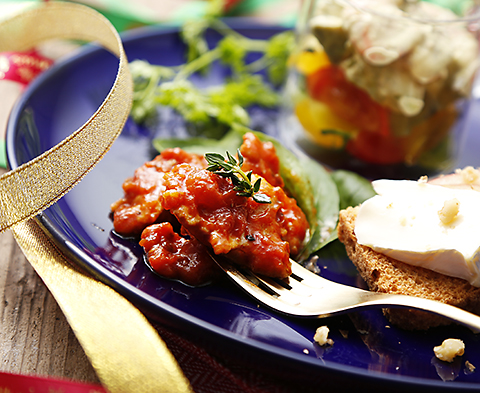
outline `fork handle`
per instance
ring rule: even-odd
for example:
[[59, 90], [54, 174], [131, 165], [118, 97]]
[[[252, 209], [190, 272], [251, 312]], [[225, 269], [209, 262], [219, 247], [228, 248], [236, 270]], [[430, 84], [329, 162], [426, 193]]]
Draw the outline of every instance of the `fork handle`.
[[364, 306], [379, 306], [384, 308], [399, 307], [406, 307], [432, 313], [445, 317], [470, 328], [475, 333], [480, 333], [480, 316], [464, 310], [458, 307], [450, 305], [437, 301], [418, 297], [403, 295], [391, 294], [375, 292], [366, 292], [362, 304]]

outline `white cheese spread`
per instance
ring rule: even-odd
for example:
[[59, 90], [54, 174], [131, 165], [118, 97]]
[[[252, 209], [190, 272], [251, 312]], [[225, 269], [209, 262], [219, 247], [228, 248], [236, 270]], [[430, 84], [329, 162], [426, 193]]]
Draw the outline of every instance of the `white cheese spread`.
[[358, 243], [370, 247], [374, 250], [390, 257], [412, 265], [424, 267], [443, 274], [464, 279], [480, 288], [480, 192], [469, 189], [455, 189], [429, 184], [424, 181], [411, 181], [379, 180], [372, 183], [377, 195], [364, 202], [359, 209], [355, 226], [355, 233]]

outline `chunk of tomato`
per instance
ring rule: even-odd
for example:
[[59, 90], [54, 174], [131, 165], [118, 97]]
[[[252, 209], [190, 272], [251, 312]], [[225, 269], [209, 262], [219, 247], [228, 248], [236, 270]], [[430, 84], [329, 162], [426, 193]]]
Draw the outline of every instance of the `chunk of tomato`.
[[364, 91], [347, 80], [342, 69], [334, 65], [330, 65], [319, 69], [306, 77], [307, 92], [313, 99], [326, 103], [336, 115], [355, 125], [359, 129], [374, 133], [389, 134], [388, 114], [388, 110], [376, 102]]

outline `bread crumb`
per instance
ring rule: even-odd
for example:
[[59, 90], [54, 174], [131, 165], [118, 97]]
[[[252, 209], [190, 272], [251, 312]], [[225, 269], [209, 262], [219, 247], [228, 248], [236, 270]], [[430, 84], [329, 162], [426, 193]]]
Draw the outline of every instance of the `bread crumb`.
[[329, 332], [329, 328], [326, 326], [322, 326], [318, 328], [317, 328], [316, 332], [314, 336], [314, 341], [318, 343], [318, 344], [322, 346], [326, 345], [330, 345], [330, 346], [334, 344], [334, 341], [328, 337]]
[[457, 219], [459, 211], [459, 203], [458, 199], [454, 198], [453, 199], [447, 200], [445, 202], [443, 207], [438, 213], [440, 220], [444, 225], [448, 225], [451, 224]]
[[428, 176], [424, 175], [425, 176], [421, 176], [418, 180], [419, 183], [426, 184], [428, 181]]
[[468, 361], [465, 362], [466, 372], [468, 373], [472, 373], [474, 372], [476, 368], [473, 364]]
[[457, 174], [461, 174], [463, 182], [466, 184], [473, 184], [480, 176], [480, 170], [476, 169], [471, 166], [468, 166], [463, 169], [458, 169], [455, 171]]
[[441, 360], [448, 362], [452, 362], [456, 356], [462, 356], [464, 353], [465, 346], [462, 340], [458, 339], [454, 339], [450, 338], [443, 341], [443, 343], [439, 346], [434, 347], [434, 352], [436, 357]]

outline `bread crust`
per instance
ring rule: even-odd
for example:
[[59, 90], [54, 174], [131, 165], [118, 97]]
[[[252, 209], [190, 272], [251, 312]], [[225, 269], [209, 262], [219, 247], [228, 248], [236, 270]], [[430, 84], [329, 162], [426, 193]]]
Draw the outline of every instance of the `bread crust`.
[[[408, 295], [426, 298], [453, 305], [480, 315], [480, 288], [473, 286], [463, 279], [448, 276], [420, 267], [410, 265], [386, 256], [358, 243], [354, 231], [356, 218], [359, 207], [350, 208], [340, 211], [338, 230], [338, 238], [345, 246], [347, 253], [371, 291]], [[382, 310], [390, 323], [408, 330], [425, 330], [432, 327], [451, 324], [451, 320], [426, 312], [404, 308], [391, 308]]]

